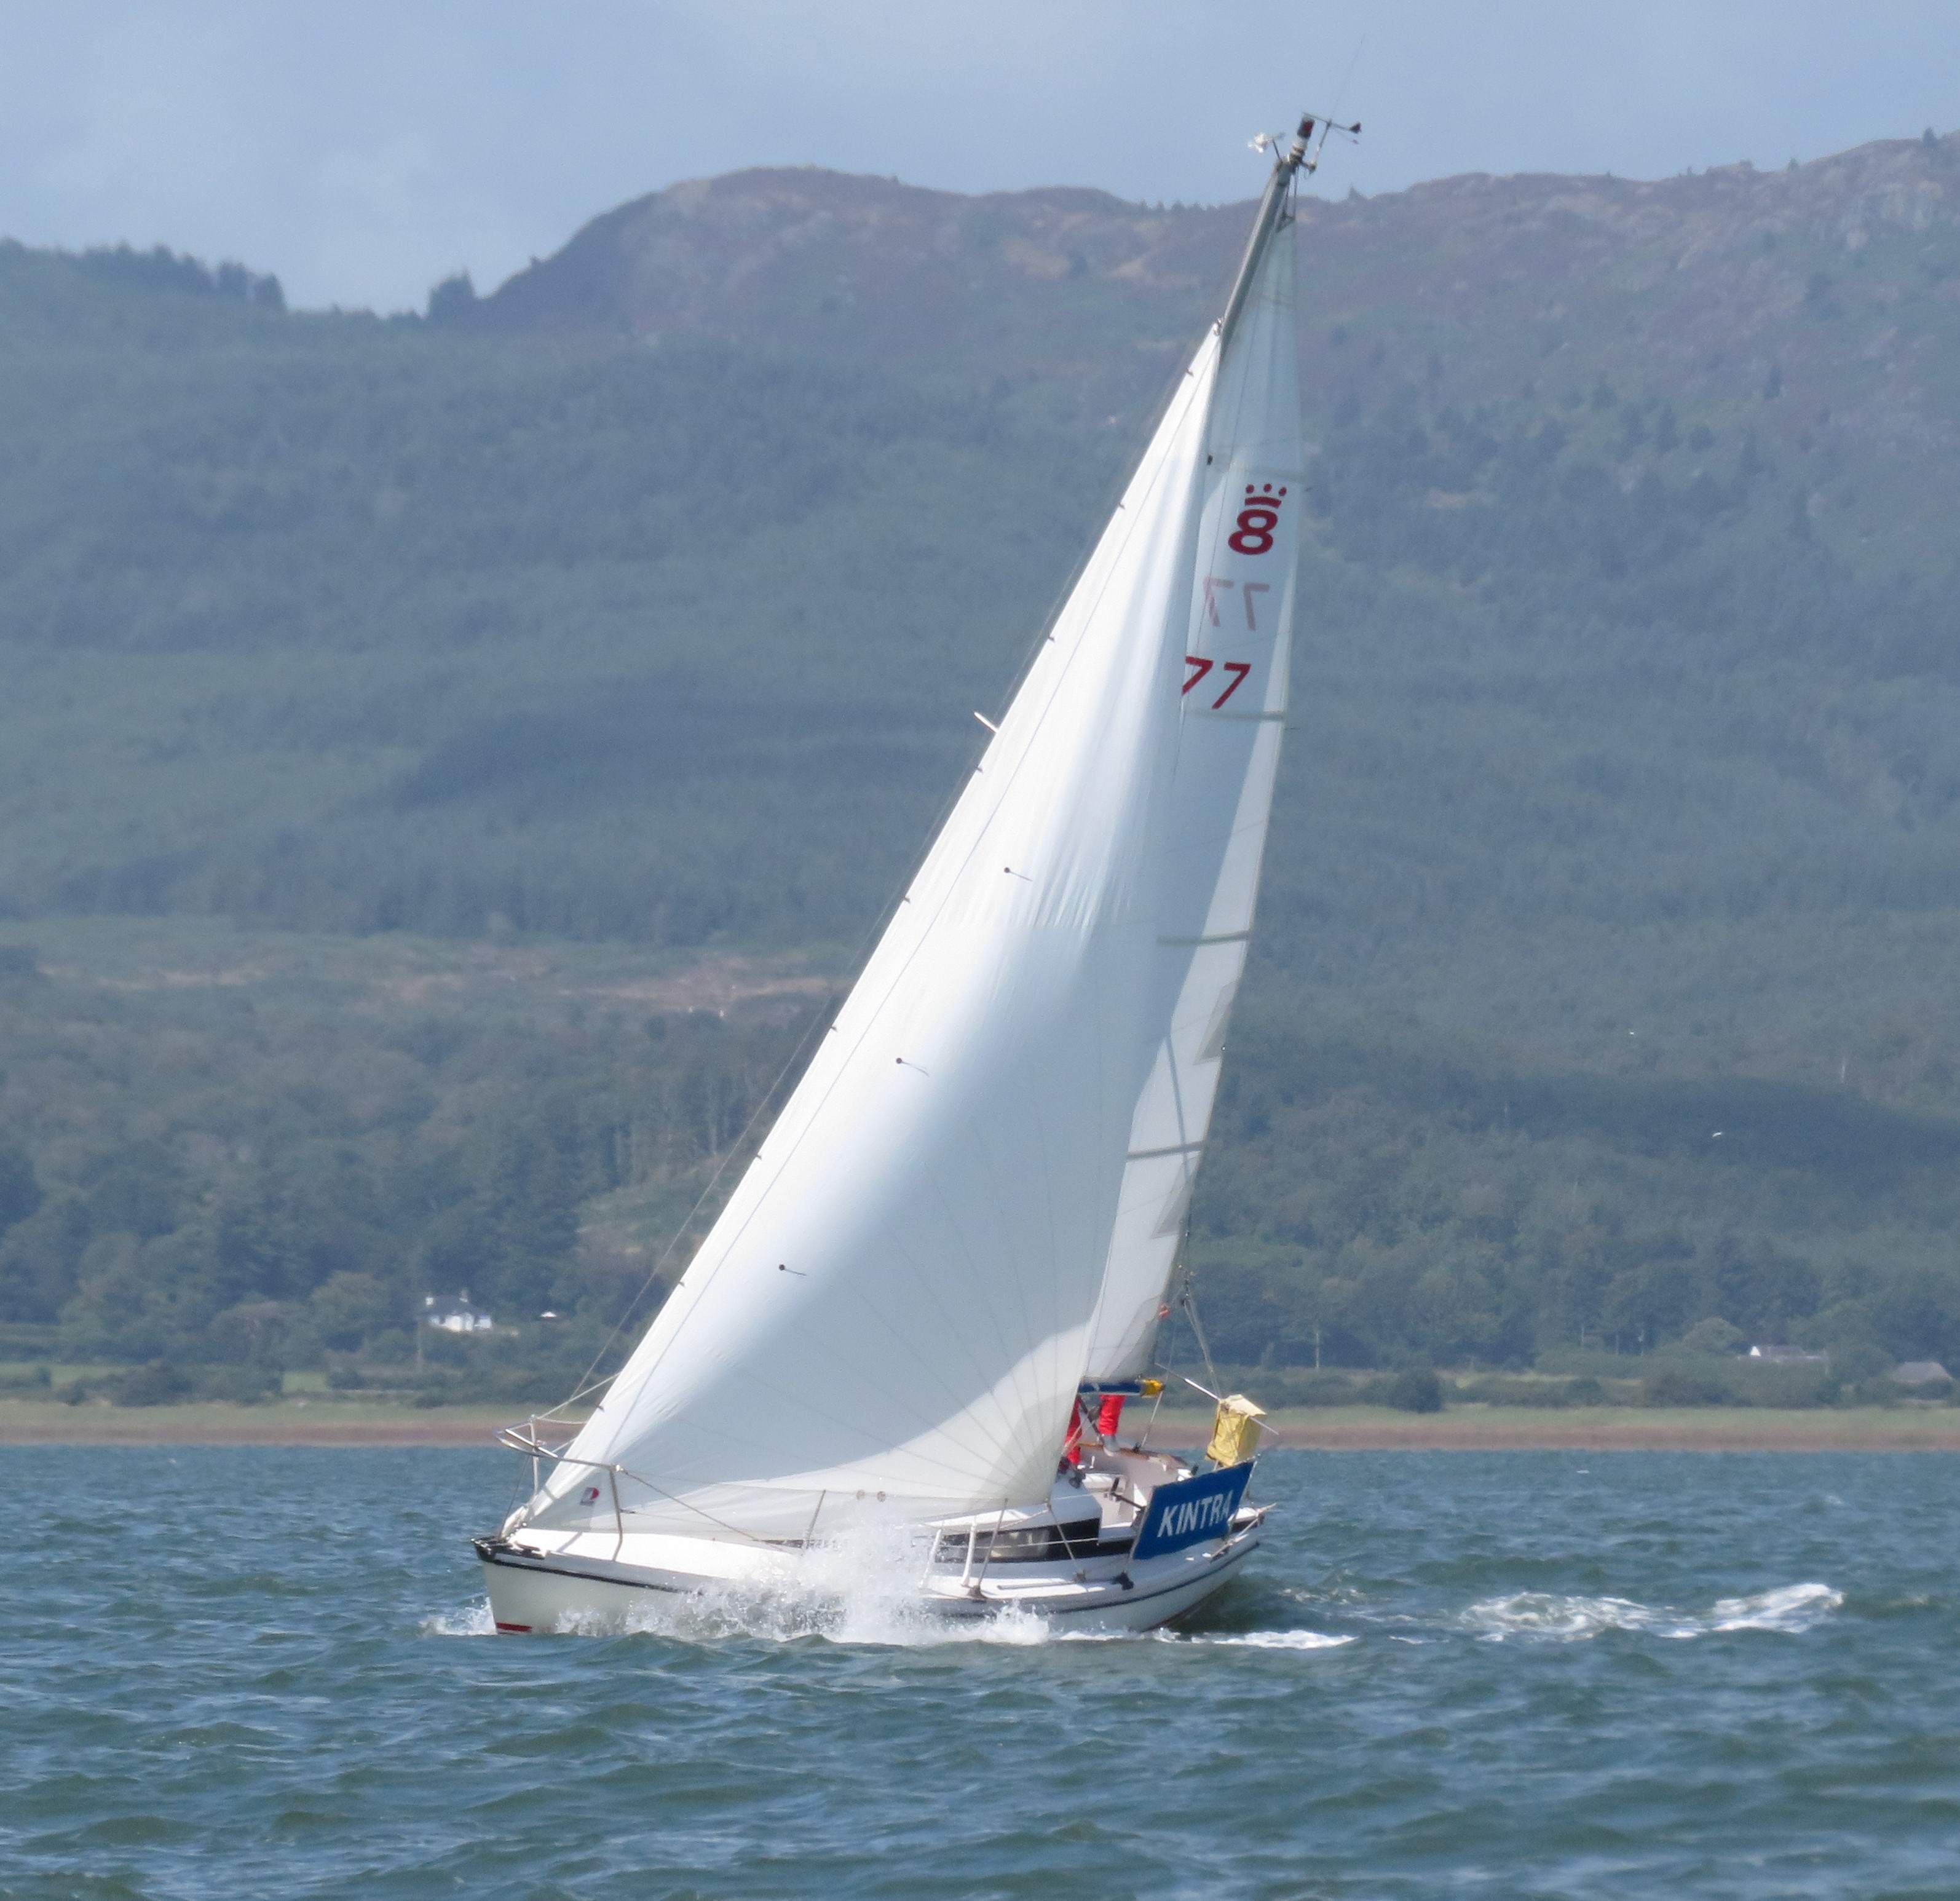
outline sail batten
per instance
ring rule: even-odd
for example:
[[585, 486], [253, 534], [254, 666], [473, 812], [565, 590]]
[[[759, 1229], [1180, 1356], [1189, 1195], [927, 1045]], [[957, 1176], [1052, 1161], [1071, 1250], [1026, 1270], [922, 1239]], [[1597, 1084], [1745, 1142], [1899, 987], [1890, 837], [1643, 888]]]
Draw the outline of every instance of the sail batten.
[[1204, 1146], [1226, 1021], [1242, 969], [1286, 696], [1295, 527], [1303, 495], [1290, 352], [1291, 254], [1281, 179], [1268, 194], [1230, 317], [1201, 344], [1115, 512], [907, 893], [769, 1135], [673, 1292], [528, 1516], [546, 1526], [610, 1525], [616, 1508], [589, 1475], [611, 1468], [628, 1528], [768, 1539], [797, 1537], [823, 1500], [877, 1503], [927, 1517], [1012, 1506], [1045, 1498], [1078, 1386], [1146, 1347]]

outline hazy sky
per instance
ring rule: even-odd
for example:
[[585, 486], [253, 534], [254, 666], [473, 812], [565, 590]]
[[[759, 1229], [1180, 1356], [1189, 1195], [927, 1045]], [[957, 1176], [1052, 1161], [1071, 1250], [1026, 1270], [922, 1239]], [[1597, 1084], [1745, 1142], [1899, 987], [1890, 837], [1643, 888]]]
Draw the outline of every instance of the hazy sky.
[[1948, 0], [562, 0], [554, 8], [490, 0], [88, 0], [33, 8], [17, 2], [0, 12], [8, 110], [0, 126], [0, 232], [35, 244], [156, 243], [278, 272], [295, 303], [418, 307], [431, 282], [466, 266], [486, 290], [604, 209], [673, 181], [750, 165], [811, 163], [967, 191], [1060, 183], [1096, 185], [1134, 199], [1214, 202], [1250, 196], [1264, 172], [1245, 142], [1312, 106], [1364, 122], [1359, 148], [1330, 148], [1321, 189], [1373, 193], [1462, 170], [1552, 170], [1655, 177], [1746, 158], [1765, 166], [1960, 123], [1960, 2]]

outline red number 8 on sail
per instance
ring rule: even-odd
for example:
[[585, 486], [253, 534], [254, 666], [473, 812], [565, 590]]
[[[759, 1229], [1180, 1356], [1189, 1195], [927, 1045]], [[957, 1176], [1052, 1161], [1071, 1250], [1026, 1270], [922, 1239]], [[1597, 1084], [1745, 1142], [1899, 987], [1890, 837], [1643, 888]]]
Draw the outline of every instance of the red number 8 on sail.
[[1229, 537], [1228, 546], [1237, 553], [1250, 556], [1261, 555], [1270, 550], [1274, 543], [1273, 532], [1280, 518], [1280, 508], [1287, 491], [1282, 487], [1275, 492], [1269, 482], [1258, 492], [1249, 484], [1246, 488], [1246, 501], [1236, 517], [1236, 531]]

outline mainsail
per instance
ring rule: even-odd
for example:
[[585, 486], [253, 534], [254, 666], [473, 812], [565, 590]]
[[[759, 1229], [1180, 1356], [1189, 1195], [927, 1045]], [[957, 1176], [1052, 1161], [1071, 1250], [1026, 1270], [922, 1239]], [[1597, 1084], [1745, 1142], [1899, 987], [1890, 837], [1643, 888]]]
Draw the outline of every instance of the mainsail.
[[975, 772], [797, 1088], [680, 1282], [525, 1517], [532, 1524], [762, 1539], [800, 1539], [822, 1514], [865, 1499], [917, 1520], [1045, 1501], [1080, 1382], [1134, 1371], [1148, 1354], [1215, 1093], [1225, 1025], [1243, 965], [1284, 718], [1298, 516], [1304, 499], [1293, 357], [1290, 183], [1303, 145], [1277, 167], [1227, 314], [1197, 352], [1112, 517]]

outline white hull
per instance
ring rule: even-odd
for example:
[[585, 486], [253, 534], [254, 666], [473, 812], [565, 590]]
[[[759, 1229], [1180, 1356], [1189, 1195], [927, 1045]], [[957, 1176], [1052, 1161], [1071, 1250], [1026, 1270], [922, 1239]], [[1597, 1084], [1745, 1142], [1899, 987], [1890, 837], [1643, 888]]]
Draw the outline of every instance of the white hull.
[[[848, 1597], [825, 1554], [748, 1548], [724, 1542], [627, 1534], [622, 1538], [584, 1534], [574, 1539], [477, 1540], [496, 1629], [504, 1634], [609, 1634], [660, 1627], [665, 1610], [684, 1610], [689, 1599], [807, 1596], [813, 1606]], [[1149, 1630], [1184, 1616], [1224, 1584], [1260, 1543], [1261, 1511], [1242, 1511], [1224, 1537], [1134, 1565], [1121, 1559], [1092, 1559], [1080, 1565], [1010, 1565], [978, 1579], [951, 1565], [934, 1565], [902, 1597], [901, 1608], [929, 1619], [965, 1623], [1004, 1616], [1039, 1618], [1074, 1632], [1114, 1632]]]

